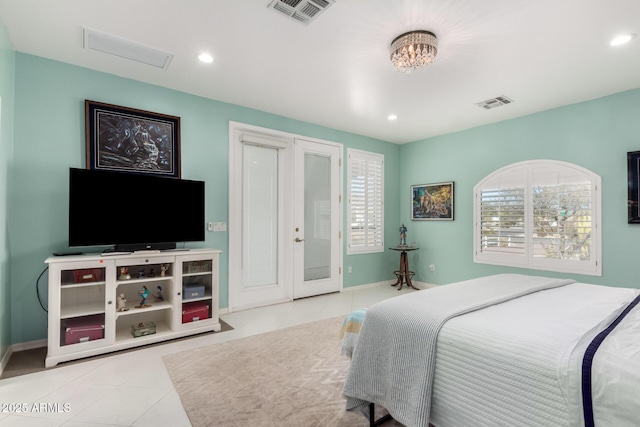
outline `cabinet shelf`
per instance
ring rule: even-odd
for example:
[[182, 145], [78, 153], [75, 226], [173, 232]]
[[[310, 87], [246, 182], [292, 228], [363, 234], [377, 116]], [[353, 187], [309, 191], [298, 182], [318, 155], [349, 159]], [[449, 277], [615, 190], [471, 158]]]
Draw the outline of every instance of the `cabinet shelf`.
[[107, 283], [104, 281], [99, 281], [95, 282], [75, 283], [65, 283], [61, 284], [62, 289], [82, 288], [105, 285]]
[[97, 301], [93, 302], [89, 302], [80, 304], [66, 305], [61, 306], [60, 311], [60, 318], [65, 319], [90, 315], [97, 314], [101, 314], [105, 313], [105, 306], [104, 301]]
[[174, 305], [166, 301], [160, 302], [153, 302], [150, 306], [143, 308], [136, 308], [134, 304], [126, 305], [129, 310], [125, 311], [116, 312], [116, 318], [119, 318], [123, 316], [137, 315], [147, 313], [153, 312], [154, 311], [172, 309]]

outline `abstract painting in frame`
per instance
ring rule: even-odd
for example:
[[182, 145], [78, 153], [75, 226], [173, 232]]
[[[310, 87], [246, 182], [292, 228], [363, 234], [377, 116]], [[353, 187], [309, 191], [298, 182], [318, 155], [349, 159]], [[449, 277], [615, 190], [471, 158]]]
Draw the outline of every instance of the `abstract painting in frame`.
[[441, 183], [414, 185], [411, 186], [411, 195], [412, 199], [411, 216], [412, 220], [454, 220], [454, 182], [441, 182]]
[[86, 168], [152, 174], [181, 178], [180, 157], [180, 121], [179, 117], [86, 100], [85, 105], [86, 151]]

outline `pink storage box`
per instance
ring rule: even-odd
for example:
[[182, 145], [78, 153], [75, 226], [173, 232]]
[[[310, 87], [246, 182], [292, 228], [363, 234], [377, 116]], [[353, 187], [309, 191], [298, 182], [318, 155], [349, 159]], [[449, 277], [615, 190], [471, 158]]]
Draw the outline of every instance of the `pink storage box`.
[[104, 320], [101, 316], [99, 317], [74, 318], [65, 320], [65, 345], [73, 344], [91, 341], [104, 338]]
[[209, 318], [209, 304], [202, 302], [194, 302], [192, 303], [187, 303], [183, 304], [182, 319], [182, 323], [188, 323]]

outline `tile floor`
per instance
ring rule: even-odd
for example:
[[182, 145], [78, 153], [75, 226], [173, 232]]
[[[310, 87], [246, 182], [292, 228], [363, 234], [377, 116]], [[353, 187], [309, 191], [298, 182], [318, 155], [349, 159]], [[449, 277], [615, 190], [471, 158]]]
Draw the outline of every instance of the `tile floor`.
[[[162, 356], [168, 354], [266, 332], [307, 322], [338, 316], [388, 298], [416, 291], [404, 287], [400, 292], [394, 287], [384, 285], [297, 300], [293, 302], [224, 314], [220, 317], [232, 326], [234, 330], [187, 339], [125, 353], [116, 353], [112, 356], [94, 359], [79, 363], [65, 364], [40, 372], [7, 379], [0, 381], [0, 427], [11, 426], [27, 427], [54, 426], [76, 427], [107, 426], [169, 426], [174, 427], [191, 426], [162, 361]], [[18, 412], [23, 407], [27, 412]]]

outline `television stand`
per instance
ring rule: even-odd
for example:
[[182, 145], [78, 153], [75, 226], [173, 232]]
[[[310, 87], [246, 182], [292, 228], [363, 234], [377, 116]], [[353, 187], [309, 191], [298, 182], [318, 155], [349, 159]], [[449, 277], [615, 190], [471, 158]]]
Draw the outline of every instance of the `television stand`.
[[219, 318], [219, 255], [222, 251], [211, 249], [192, 249], [187, 252], [164, 252], [88, 254], [76, 256], [52, 256], [45, 261], [49, 266], [48, 321], [48, 347], [45, 366], [51, 367], [63, 362], [202, 333], [222, 330]]

